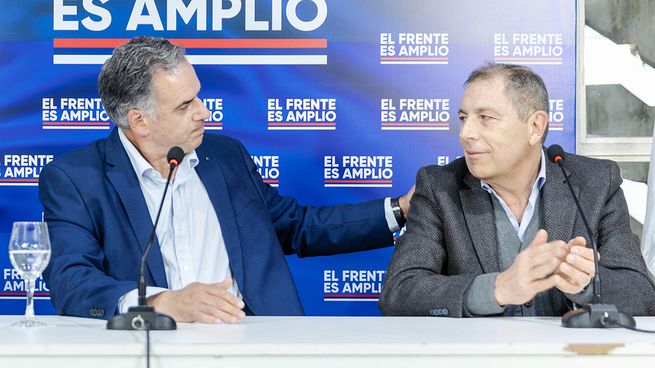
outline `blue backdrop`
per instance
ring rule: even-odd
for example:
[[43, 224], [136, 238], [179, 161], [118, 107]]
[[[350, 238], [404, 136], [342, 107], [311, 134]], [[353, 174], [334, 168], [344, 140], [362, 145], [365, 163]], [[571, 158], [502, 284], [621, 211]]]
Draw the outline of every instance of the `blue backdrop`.
[[[260, 167], [265, 180], [283, 193], [294, 195], [303, 203], [320, 205], [352, 202], [405, 193], [412, 184], [419, 167], [430, 164], [444, 164], [460, 155], [457, 111], [464, 81], [472, 69], [486, 62], [517, 63], [530, 66], [543, 76], [552, 98], [549, 143], [559, 142], [568, 152], [575, 149], [575, 76], [576, 2], [572, 0], [494, 1], [470, 0], [446, 1], [422, 0], [250, 0], [208, 1], [33, 0], [3, 4], [0, 10], [0, 232], [0, 249], [6, 249], [13, 220], [41, 220], [42, 209], [37, 196], [38, 175], [43, 165], [60, 154], [108, 135], [112, 126], [99, 103], [95, 82], [102, 63], [114, 47], [139, 34], [165, 37], [184, 45], [202, 83], [201, 97], [213, 114], [206, 129], [241, 139]], [[392, 248], [361, 253], [309, 259], [288, 258], [304, 307], [308, 315], [378, 315], [377, 299]], [[0, 314], [21, 314], [24, 309], [24, 291], [19, 277], [13, 273], [6, 250], [0, 253]], [[53, 313], [42, 281], [37, 289], [37, 313]]]

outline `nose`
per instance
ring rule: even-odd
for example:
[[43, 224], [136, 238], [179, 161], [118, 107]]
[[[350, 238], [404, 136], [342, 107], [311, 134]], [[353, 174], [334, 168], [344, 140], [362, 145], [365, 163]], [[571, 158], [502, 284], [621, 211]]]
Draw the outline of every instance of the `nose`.
[[198, 97], [196, 97], [195, 105], [196, 104], [197, 105], [197, 109], [193, 116], [194, 120], [201, 120], [203, 121], [209, 119], [210, 115], [210, 111]]
[[475, 140], [478, 135], [474, 120], [473, 122], [471, 118], [466, 118], [461, 121], [460, 128], [459, 136], [460, 140], [464, 141]]

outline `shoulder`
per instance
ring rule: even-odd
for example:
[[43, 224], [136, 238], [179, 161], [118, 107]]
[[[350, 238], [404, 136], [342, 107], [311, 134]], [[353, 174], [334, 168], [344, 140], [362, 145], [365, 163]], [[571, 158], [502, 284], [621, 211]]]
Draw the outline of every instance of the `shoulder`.
[[54, 166], [66, 171], [74, 171], [87, 170], [94, 167], [99, 168], [104, 165], [106, 153], [105, 147], [106, 143], [106, 139], [102, 139], [93, 142], [87, 145], [73, 150], [58, 156], [43, 169], [45, 170]]
[[580, 155], [572, 154], [567, 154], [565, 168], [568, 173], [571, 182], [586, 191], [589, 191], [593, 193], [612, 192], [618, 189], [622, 182], [620, 168], [616, 162], [609, 160], [592, 158]]
[[202, 140], [202, 144], [196, 150], [202, 154], [206, 153], [215, 154], [219, 157], [232, 159], [239, 157], [248, 156], [246, 149], [240, 141], [222, 134], [212, 133], [208, 134], [205, 134]]
[[589, 174], [598, 173], [599, 170], [609, 170], [612, 168], [618, 168], [618, 165], [614, 161], [603, 159], [592, 158], [585, 156], [574, 154], [568, 153], [566, 156], [566, 166], [576, 170], [580, 172], [589, 173]]
[[215, 133], [206, 133], [203, 137], [203, 141], [200, 147], [223, 148], [228, 148], [226, 149], [234, 148], [242, 146], [241, 142], [234, 138], [230, 137], [226, 135]]
[[417, 182], [428, 182], [433, 189], [444, 190], [459, 190], [465, 185], [464, 178], [468, 172], [465, 159], [462, 157], [444, 166], [432, 165], [422, 167], [417, 174]]
[[593, 158], [575, 154], [567, 154], [565, 167], [569, 170], [572, 177], [577, 177], [586, 182], [596, 178], [607, 181], [611, 178], [615, 178], [620, 177], [620, 170], [618, 164], [615, 162], [610, 160]]

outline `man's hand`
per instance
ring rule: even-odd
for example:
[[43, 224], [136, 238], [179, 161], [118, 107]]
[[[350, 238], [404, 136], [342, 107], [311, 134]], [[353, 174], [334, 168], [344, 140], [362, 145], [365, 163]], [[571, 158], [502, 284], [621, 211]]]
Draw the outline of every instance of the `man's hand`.
[[570, 253], [564, 241], [557, 241], [547, 242], [548, 238], [547, 231], [540, 229], [528, 247], [517, 255], [512, 265], [506, 270], [498, 275], [495, 284], [495, 299], [500, 306], [522, 304], [529, 301], [538, 293], [549, 289], [559, 284], [562, 276], [556, 273], [565, 257]]
[[399, 197], [399, 204], [402, 210], [402, 211], [406, 221], [407, 220], [410, 207], [410, 201], [415, 191], [415, 183], [405, 195]]
[[192, 322], [215, 323], [225, 322], [230, 323], [236, 323], [246, 318], [243, 309], [245, 305], [243, 301], [231, 294], [228, 290], [233, 280], [229, 278], [221, 282], [212, 284], [192, 283], [179, 290], [163, 292], [148, 298], [148, 304], [152, 305], [156, 311], [170, 316], [178, 322]]
[[576, 294], [582, 291], [591, 281], [595, 274], [595, 268], [593, 250], [586, 247], [586, 241], [583, 237], [579, 236], [567, 242], [567, 249], [569, 249], [569, 253], [559, 267], [556, 273], [561, 276], [561, 281], [556, 287], [563, 292], [571, 294]]

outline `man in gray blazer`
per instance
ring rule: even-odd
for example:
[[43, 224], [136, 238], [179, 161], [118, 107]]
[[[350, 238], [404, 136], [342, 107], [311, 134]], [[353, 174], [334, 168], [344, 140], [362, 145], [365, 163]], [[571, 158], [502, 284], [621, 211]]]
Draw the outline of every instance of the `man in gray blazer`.
[[[399, 240], [387, 272], [379, 306], [384, 315], [429, 315], [457, 317], [509, 315], [514, 316], [561, 316], [576, 305], [590, 302], [592, 297], [590, 281], [596, 272], [586, 230], [560, 169], [545, 158], [543, 147], [548, 125], [548, 94], [543, 80], [529, 68], [500, 64], [483, 66], [472, 73], [466, 82], [459, 112], [461, 122], [460, 141], [465, 153], [463, 157], [444, 167], [428, 166], [419, 170], [406, 231]], [[635, 315], [655, 315], [655, 289], [648, 276], [637, 238], [631, 233], [626, 202], [622, 192], [619, 168], [615, 162], [567, 154], [567, 165], [571, 182], [593, 230], [600, 252], [599, 262], [604, 302], [615, 304], [620, 311]]]

